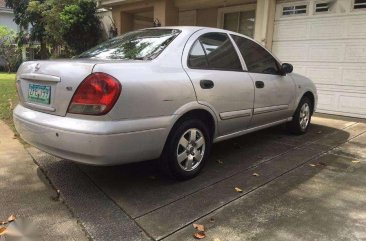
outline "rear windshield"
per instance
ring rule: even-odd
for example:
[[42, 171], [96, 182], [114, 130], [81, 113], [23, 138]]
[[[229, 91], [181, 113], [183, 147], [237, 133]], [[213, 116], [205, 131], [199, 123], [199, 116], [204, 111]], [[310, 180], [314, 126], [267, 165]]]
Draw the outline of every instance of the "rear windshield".
[[178, 36], [181, 31], [174, 29], [146, 29], [144, 30], [134, 31], [112, 39], [105, 42], [85, 52], [78, 56], [80, 58], [89, 58], [111, 60], [150, 60], [155, 58]]

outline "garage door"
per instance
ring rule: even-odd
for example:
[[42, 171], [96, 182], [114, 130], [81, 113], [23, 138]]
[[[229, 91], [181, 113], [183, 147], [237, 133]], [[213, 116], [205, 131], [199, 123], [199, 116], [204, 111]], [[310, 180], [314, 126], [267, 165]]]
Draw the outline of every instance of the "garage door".
[[273, 51], [282, 61], [292, 63], [294, 67], [294, 71], [310, 78], [316, 83], [319, 95], [318, 112], [366, 118], [366, 0], [338, 0], [326, 1], [311, 1], [279, 2], [276, 7], [276, 16], [273, 40]]

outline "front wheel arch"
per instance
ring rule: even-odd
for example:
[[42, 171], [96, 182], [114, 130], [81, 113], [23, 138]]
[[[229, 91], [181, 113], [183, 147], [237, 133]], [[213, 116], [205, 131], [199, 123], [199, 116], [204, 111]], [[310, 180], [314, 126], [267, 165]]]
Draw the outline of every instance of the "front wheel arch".
[[308, 91], [301, 97], [300, 101], [305, 97], [309, 98], [309, 99], [311, 102], [311, 108], [312, 114], [314, 114], [315, 106], [315, 98], [313, 93], [309, 91]]

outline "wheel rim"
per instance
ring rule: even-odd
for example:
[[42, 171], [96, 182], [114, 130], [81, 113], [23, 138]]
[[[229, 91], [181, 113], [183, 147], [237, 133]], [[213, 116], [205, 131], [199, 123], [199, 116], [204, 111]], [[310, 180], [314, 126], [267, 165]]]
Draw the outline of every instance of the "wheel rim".
[[309, 123], [310, 119], [310, 107], [308, 103], [304, 103], [300, 110], [300, 115], [299, 119], [300, 123], [300, 127], [304, 130], [306, 129]]
[[206, 142], [203, 133], [199, 130], [195, 128], [191, 128], [184, 133], [181, 137], [178, 143], [177, 151], [176, 156], [177, 154], [177, 160], [180, 167], [185, 171], [191, 171], [195, 169], [199, 166], [203, 159], [206, 145]]

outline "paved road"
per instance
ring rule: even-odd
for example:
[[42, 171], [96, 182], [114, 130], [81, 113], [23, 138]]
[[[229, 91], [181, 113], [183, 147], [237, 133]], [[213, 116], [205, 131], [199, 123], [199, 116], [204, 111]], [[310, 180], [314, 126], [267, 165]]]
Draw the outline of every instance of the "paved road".
[[[98, 240], [193, 240], [192, 222], [202, 223], [207, 227], [206, 239], [237, 240], [366, 240], [366, 198], [366, 124], [359, 123], [357, 119], [335, 119], [328, 117], [314, 117], [308, 134], [301, 136], [288, 135], [281, 126], [248, 135], [214, 145], [211, 157], [202, 174], [193, 180], [182, 182], [173, 182], [160, 175], [153, 162], [149, 162], [115, 167], [95, 167], [79, 165], [52, 157], [33, 148], [28, 149], [35, 160], [45, 171], [55, 187], [61, 191], [61, 196], [92, 238]], [[234, 187], [242, 189], [242, 193], [235, 192]]]

